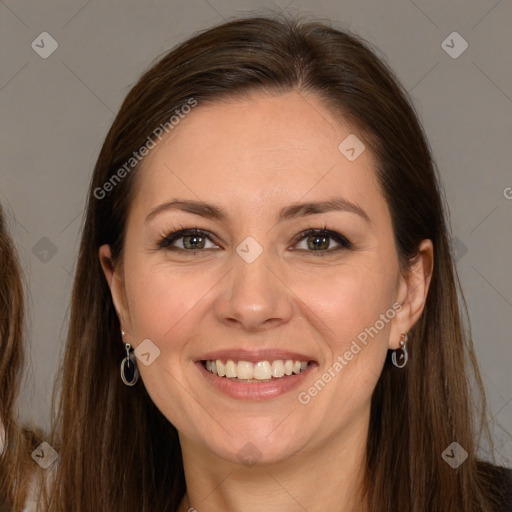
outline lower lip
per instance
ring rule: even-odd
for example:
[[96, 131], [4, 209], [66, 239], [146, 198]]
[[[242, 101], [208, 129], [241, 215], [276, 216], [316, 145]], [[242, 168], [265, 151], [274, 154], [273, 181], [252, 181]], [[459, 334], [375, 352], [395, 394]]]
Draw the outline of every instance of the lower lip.
[[277, 379], [270, 382], [252, 383], [246, 383], [235, 381], [229, 378], [216, 376], [206, 369], [202, 362], [197, 362], [196, 365], [202, 374], [213, 387], [222, 393], [236, 399], [254, 401], [266, 400], [280, 396], [298, 387], [312, 370], [317, 366], [316, 363], [309, 363], [306, 369], [298, 374], [294, 374]]

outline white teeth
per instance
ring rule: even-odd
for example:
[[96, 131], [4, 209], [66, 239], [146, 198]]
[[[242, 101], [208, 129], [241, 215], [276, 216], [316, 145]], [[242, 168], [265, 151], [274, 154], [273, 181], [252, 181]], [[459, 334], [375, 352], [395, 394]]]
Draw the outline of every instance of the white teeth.
[[216, 360], [216, 364], [217, 374], [221, 377], [225, 376], [225, 367], [221, 360]]
[[229, 378], [236, 378], [237, 376], [237, 367], [233, 360], [229, 360], [226, 362], [225, 369], [225, 376]]
[[[283, 360], [277, 360], [272, 363], [272, 377], [279, 378], [284, 376], [284, 364]], [[305, 363], [306, 365], [307, 367], [307, 363]]]
[[270, 364], [268, 361], [263, 361], [255, 364], [253, 372], [253, 378], [259, 380], [271, 379], [272, 375], [272, 372]]
[[309, 362], [287, 359], [289, 360], [276, 360], [272, 362], [265, 360], [254, 363], [247, 361], [241, 361], [235, 362], [234, 360], [228, 359], [225, 364], [219, 359], [215, 360], [210, 360], [205, 362], [205, 366], [208, 371], [218, 376], [233, 379], [252, 381], [268, 381], [286, 376], [294, 374], [298, 374], [306, 370]]
[[237, 378], [246, 380], [245, 379], [249, 380], [254, 378], [253, 376], [253, 372], [254, 366], [252, 362], [244, 361], [239, 361], [237, 365]]

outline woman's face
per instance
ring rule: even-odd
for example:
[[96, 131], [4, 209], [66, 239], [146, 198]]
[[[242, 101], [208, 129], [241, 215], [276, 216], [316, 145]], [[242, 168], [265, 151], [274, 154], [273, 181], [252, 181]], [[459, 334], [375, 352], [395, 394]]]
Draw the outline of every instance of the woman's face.
[[[353, 143], [358, 132], [335, 117], [313, 97], [292, 92], [273, 97], [254, 94], [254, 98], [197, 106], [146, 159], [137, 176], [137, 187], [128, 218], [123, 262], [114, 269], [108, 266], [109, 247], [102, 247], [100, 255], [127, 340], [135, 347], [148, 340], [136, 354], [143, 383], [155, 404], [178, 430], [182, 444], [234, 462], [277, 462], [365, 432], [372, 394], [389, 348], [397, 348], [401, 334], [411, 328], [421, 312], [426, 291], [422, 274], [415, 283], [400, 276], [390, 214], [375, 177], [373, 156]], [[178, 233], [174, 232], [195, 229], [200, 233]], [[327, 233], [303, 233], [326, 228]]]

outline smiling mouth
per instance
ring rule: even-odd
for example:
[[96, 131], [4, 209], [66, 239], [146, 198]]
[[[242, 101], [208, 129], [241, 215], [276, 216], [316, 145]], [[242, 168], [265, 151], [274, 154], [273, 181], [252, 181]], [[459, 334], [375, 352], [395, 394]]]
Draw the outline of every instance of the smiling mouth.
[[265, 360], [254, 362], [228, 359], [224, 361], [217, 358], [217, 360], [211, 360], [201, 361], [206, 370], [216, 376], [237, 382], [250, 383], [259, 383], [276, 381], [282, 379], [304, 372], [313, 361], [302, 361], [289, 359], [285, 360], [281, 359], [271, 361]]

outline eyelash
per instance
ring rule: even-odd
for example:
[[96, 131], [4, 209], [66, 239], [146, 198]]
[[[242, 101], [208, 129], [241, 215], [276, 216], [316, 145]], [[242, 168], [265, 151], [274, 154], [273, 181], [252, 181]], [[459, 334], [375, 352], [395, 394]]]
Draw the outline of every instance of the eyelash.
[[[321, 257], [335, 253], [345, 249], [350, 249], [354, 246], [348, 239], [339, 233], [330, 230], [325, 227], [319, 228], [311, 228], [303, 231], [296, 236], [294, 240], [294, 245], [311, 236], [329, 237], [335, 241], [340, 245], [334, 249], [320, 250], [310, 250], [298, 249], [301, 251], [310, 253], [316, 257]], [[175, 241], [186, 236], [199, 236], [207, 238], [209, 241], [218, 245], [208, 232], [198, 228], [185, 228], [180, 226], [179, 230], [163, 236], [156, 246], [160, 249], [164, 249], [191, 253], [204, 252], [210, 249], [201, 249], [199, 250], [187, 249], [171, 246]]]

